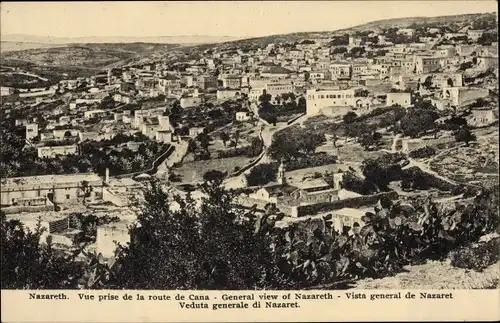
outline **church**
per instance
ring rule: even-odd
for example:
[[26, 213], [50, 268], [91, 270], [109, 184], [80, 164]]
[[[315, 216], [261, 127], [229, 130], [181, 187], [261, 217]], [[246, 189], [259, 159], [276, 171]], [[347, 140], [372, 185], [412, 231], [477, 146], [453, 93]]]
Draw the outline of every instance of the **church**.
[[339, 199], [338, 193], [340, 189], [340, 183], [342, 180], [342, 173], [334, 174], [333, 185], [329, 184], [322, 178], [303, 181], [292, 185], [288, 184], [286, 179], [285, 172], [286, 172], [284, 164], [282, 162], [278, 168], [277, 181], [266, 185], [261, 188], [254, 193], [250, 195], [250, 197], [270, 203], [283, 204], [293, 206], [304, 205], [335, 201]]

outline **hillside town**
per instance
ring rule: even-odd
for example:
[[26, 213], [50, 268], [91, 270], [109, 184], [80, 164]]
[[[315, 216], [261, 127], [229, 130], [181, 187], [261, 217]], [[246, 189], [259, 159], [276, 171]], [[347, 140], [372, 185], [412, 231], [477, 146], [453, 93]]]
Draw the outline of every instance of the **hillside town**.
[[[117, 245], [130, 243], [129, 227], [136, 222], [144, 189], [153, 181], [170, 194], [193, 199], [200, 205], [204, 199], [203, 183], [219, 180], [223, 188], [235, 193], [233, 208], [262, 215], [272, 212], [276, 226], [282, 228], [326, 218], [337, 229], [354, 236], [358, 227], [367, 224], [366, 212], [377, 212], [381, 198], [402, 203], [430, 199], [440, 205], [451, 205], [469, 199], [482, 189], [498, 187], [498, 21], [496, 13], [485, 18], [445, 24], [412, 23], [404, 28], [394, 27], [337, 33], [333, 36], [263, 44], [239, 41], [210, 45], [175, 48], [98, 71], [94, 75], [62, 79], [55, 84], [23, 67], [1, 65], [1, 74], [7, 77], [29, 76], [31, 81], [18, 86], [1, 86], [1, 207], [7, 218], [19, 220], [28, 228], [45, 227], [44, 235], [57, 249], [70, 250], [87, 240], [86, 250], [102, 254], [105, 259], [113, 257]], [[165, 202], [174, 210], [183, 207], [173, 199]]]

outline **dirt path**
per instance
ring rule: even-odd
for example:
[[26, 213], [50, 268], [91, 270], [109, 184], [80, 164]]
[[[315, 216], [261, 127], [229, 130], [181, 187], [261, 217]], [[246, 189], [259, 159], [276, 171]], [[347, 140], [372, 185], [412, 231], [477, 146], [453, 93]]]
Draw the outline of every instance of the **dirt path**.
[[482, 272], [453, 267], [449, 261], [430, 261], [424, 265], [409, 266], [405, 267], [406, 271], [391, 277], [387, 277], [379, 279], [367, 279], [358, 281], [353, 288], [360, 289], [480, 289], [491, 288], [496, 285], [498, 289], [498, 280], [500, 276], [500, 263], [493, 264], [487, 268]]

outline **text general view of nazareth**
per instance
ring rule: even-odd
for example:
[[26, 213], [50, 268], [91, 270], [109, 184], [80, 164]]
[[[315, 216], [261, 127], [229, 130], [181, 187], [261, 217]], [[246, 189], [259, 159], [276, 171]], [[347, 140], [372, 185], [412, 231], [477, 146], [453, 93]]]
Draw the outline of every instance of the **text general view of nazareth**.
[[[1, 289], [291, 290], [394, 289], [499, 289], [499, 229], [498, 170], [499, 164], [498, 13], [473, 13], [469, 14], [378, 20], [334, 31], [275, 34], [259, 37], [173, 36], [170, 42], [151, 37], [94, 41], [90, 38], [33, 37], [2, 32], [0, 70], [1, 112]], [[293, 298], [311, 297], [293, 292]]]

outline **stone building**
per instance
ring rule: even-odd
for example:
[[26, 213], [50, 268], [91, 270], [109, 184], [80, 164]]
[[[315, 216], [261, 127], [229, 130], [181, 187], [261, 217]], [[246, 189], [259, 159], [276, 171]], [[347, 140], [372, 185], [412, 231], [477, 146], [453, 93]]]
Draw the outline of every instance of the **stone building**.
[[55, 175], [49, 175], [22, 177], [1, 179], [1, 205], [9, 206], [19, 203], [27, 203], [25, 199], [30, 199], [35, 202], [45, 198], [54, 203], [65, 203], [75, 201], [83, 198], [89, 192], [88, 200], [98, 199], [102, 198], [102, 193], [103, 181], [96, 173], [89, 173], [87, 174]]

